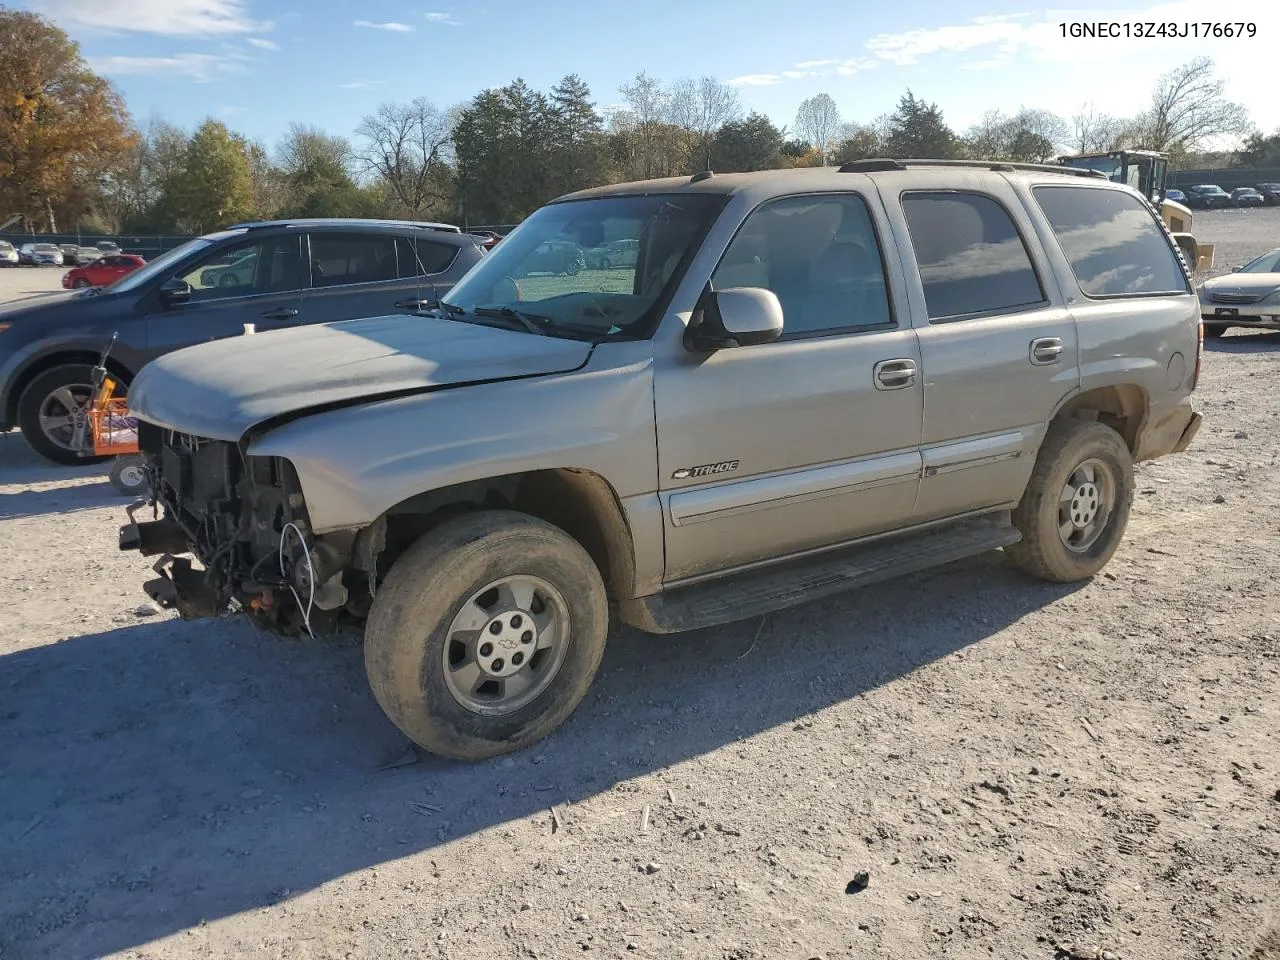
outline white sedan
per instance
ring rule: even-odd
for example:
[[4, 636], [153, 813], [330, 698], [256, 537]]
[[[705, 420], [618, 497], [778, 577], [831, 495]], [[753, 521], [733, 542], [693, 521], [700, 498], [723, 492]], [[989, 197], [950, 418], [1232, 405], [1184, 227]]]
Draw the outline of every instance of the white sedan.
[[1220, 337], [1230, 327], [1255, 327], [1280, 330], [1280, 247], [1260, 256], [1241, 267], [1237, 267], [1229, 274], [1206, 280], [1199, 290], [1205, 337]]

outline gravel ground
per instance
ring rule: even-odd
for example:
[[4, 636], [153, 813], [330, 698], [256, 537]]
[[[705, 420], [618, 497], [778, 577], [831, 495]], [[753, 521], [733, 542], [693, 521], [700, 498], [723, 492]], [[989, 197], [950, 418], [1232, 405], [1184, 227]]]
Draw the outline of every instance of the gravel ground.
[[0, 267], [0, 303], [15, 300], [42, 293], [62, 290], [61, 277], [66, 272], [64, 268], [44, 267], [25, 267]]
[[[897, 584], [755, 621], [668, 639], [616, 631], [594, 689], [565, 729], [532, 751], [473, 767], [415, 756], [371, 699], [357, 641], [289, 642], [263, 637], [239, 621], [186, 623], [137, 613], [147, 562], [114, 549], [123, 506], [97, 470], [44, 467], [13, 433], [0, 438], [0, 954], [1, 958], [557, 958], [580, 954], [725, 960], [832, 957], [1280, 959], [1280, 469], [1280, 334], [1235, 334], [1209, 345], [1198, 401], [1207, 422], [1188, 453], [1142, 466], [1129, 536], [1104, 575], [1075, 588], [1038, 584], [1011, 571], [998, 553]], [[1243, 239], [1264, 214], [1234, 211], [1197, 217], [1199, 232], [1218, 241], [1221, 267], [1280, 243], [1277, 233]]]

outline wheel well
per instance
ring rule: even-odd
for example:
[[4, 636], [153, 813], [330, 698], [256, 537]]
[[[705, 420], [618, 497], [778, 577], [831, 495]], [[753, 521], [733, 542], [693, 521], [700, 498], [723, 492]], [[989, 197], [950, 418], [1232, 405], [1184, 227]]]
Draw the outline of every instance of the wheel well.
[[1138, 437], [1147, 414], [1147, 404], [1145, 395], [1141, 388], [1133, 385], [1119, 385], [1096, 388], [1071, 398], [1056, 414], [1055, 419], [1070, 417], [1078, 419], [1092, 419], [1111, 427], [1121, 435], [1131, 453], [1136, 453]]
[[[102, 354], [89, 351], [70, 351], [42, 357], [23, 370], [12, 385], [6, 399], [5, 422], [12, 423], [16, 422], [17, 407], [22, 394], [33, 379], [48, 370], [62, 365], [83, 363], [93, 366], [98, 364]], [[106, 365], [109, 372], [126, 385], [132, 379], [133, 373], [119, 363], [113, 357], [108, 357]]]
[[594, 472], [573, 468], [559, 468], [487, 478], [442, 488], [411, 497], [386, 512], [386, 547], [378, 571], [387, 569], [391, 560], [429, 530], [462, 511], [509, 508], [534, 516], [562, 529], [582, 545], [600, 571], [610, 598], [626, 599], [634, 594], [635, 566], [633, 540], [616, 493], [605, 479]]

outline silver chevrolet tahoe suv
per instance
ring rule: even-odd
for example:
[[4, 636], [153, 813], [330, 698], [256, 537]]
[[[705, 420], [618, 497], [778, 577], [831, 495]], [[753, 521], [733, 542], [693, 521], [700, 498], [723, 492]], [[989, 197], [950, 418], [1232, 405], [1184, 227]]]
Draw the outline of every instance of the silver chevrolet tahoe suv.
[[[129, 392], [151, 483], [150, 518], [121, 528], [121, 547], [159, 558], [148, 594], [189, 618], [236, 610], [281, 633], [316, 633], [363, 620], [367, 675], [380, 706], [412, 740], [438, 754], [474, 760], [522, 748], [557, 729], [581, 701], [600, 663], [611, 619], [659, 634], [737, 621], [996, 548], [1031, 576], [1064, 583], [1092, 577], [1109, 561], [1127, 525], [1134, 488], [1132, 463], [1185, 450], [1201, 423], [1191, 403], [1201, 359], [1200, 305], [1177, 249], [1142, 196], [1087, 171], [1009, 164], [876, 160], [829, 168], [686, 177], [608, 186], [563, 197], [532, 214], [430, 310], [233, 338], [176, 351], [145, 366]], [[540, 252], [550, 243], [591, 249], [634, 240], [635, 262], [552, 271]]]

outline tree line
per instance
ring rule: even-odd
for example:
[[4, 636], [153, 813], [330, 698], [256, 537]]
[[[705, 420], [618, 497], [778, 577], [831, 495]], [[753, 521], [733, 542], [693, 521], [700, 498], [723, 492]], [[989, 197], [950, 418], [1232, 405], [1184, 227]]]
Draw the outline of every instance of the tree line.
[[1114, 117], [1087, 105], [1069, 118], [1031, 107], [1009, 114], [992, 110], [963, 132], [950, 128], [940, 107], [906, 90], [894, 111], [867, 121], [846, 120], [834, 98], [822, 92], [803, 101], [789, 127], [744, 107], [736, 88], [712, 76], [666, 82], [642, 72], [620, 87], [620, 106], [600, 110], [585, 80], [571, 73], [545, 93], [519, 79], [449, 108], [421, 98], [377, 106], [348, 137], [295, 123], [272, 145], [247, 138], [213, 117], [189, 132], [157, 118], [137, 128], [113, 86], [90, 70], [66, 34], [41, 15], [0, 7], [0, 223], [18, 213], [32, 230], [77, 227], [111, 233], [200, 233], [252, 218], [355, 216], [442, 220], [470, 225], [516, 223], [550, 198], [604, 183], [688, 174], [707, 169], [726, 172], [835, 164], [875, 157], [1049, 161], [1061, 153], [1140, 148], [1168, 151], [1174, 167], [1193, 164], [1207, 144], [1228, 135], [1240, 144], [1227, 161], [1254, 167], [1280, 163], [1280, 131], [1270, 137], [1254, 129], [1244, 108], [1229, 100], [1209, 58], [1196, 59], [1157, 78], [1146, 108], [1131, 118]]

